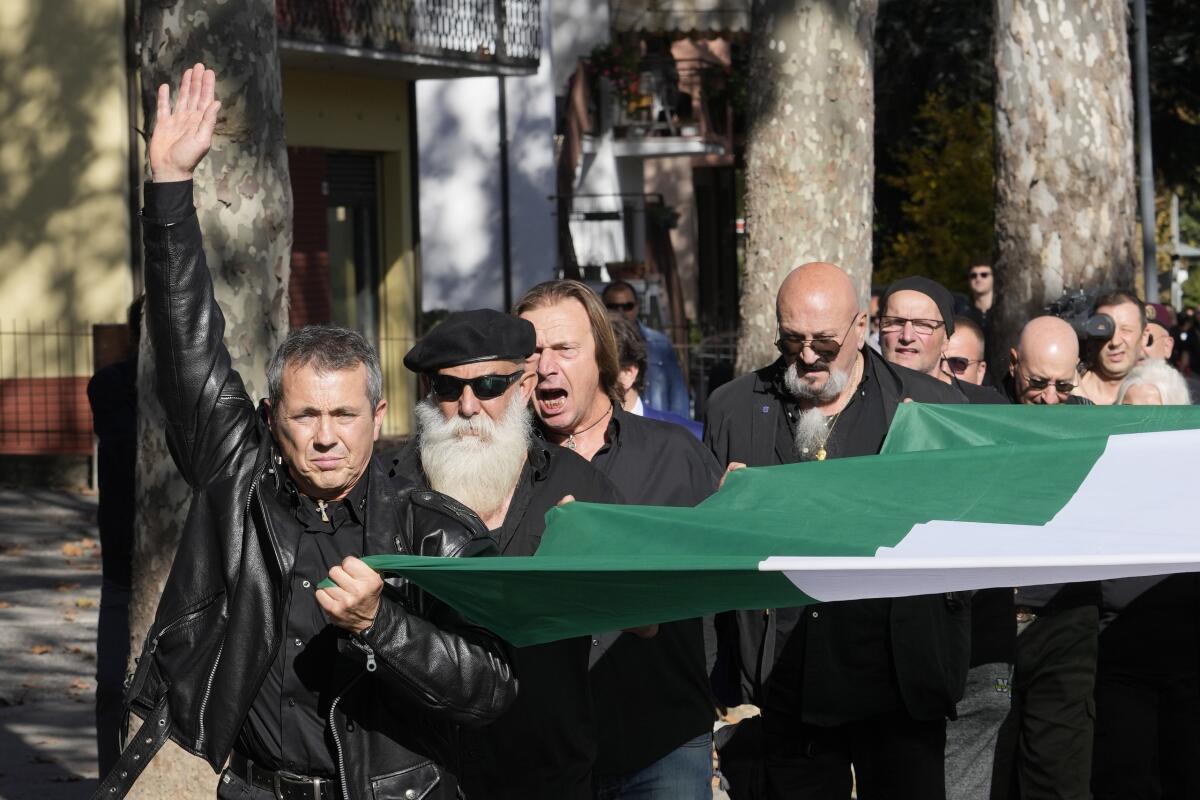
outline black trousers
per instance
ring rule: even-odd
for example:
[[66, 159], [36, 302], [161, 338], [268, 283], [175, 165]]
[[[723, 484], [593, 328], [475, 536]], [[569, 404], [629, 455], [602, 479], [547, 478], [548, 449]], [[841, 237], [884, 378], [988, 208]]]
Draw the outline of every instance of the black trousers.
[[831, 727], [792, 723], [776, 727], [764, 716], [766, 752], [766, 797], [772, 800], [848, 800], [851, 789], [851, 764], [857, 781], [857, 797], [862, 800], [945, 800], [944, 770], [945, 720], [920, 721], [900, 712], [872, 717], [860, 721]]
[[1017, 638], [1011, 712], [1000, 729], [993, 771], [992, 800], [1089, 800], [1095, 708], [1094, 695], [1097, 657], [1098, 609], [1089, 605], [1037, 617]]
[[1200, 697], [1196, 673], [1175, 675], [1155, 675], [1104, 669], [1102, 661], [1096, 684], [1096, 718], [1092, 789], [1094, 800], [1168, 800], [1200, 797]]

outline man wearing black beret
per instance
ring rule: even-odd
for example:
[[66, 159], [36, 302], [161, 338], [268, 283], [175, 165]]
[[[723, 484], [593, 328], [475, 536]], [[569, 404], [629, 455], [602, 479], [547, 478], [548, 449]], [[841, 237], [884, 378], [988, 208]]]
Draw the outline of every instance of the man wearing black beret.
[[879, 327], [881, 352], [887, 362], [906, 367], [952, 384], [972, 403], [1005, 404], [1005, 398], [992, 387], [975, 385], [951, 375], [948, 382], [943, 363], [947, 344], [954, 331], [954, 303], [952, 294], [939, 283], [921, 275], [897, 280], [887, 288], [880, 299]]
[[[567, 496], [590, 502], [618, 502], [618, 493], [607, 478], [576, 453], [548, 443], [534, 432], [529, 402], [538, 376], [525, 363], [536, 347], [535, 331], [530, 322], [489, 309], [453, 313], [412, 348], [403, 363], [428, 383], [428, 393], [416, 406], [417, 436], [394, 460], [395, 470], [412, 480], [453, 497], [476, 512], [497, 540], [502, 556], [529, 556], [537, 550], [544, 528], [545, 513]], [[515, 650], [513, 658], [521, 690], [512, 711], [482, 730], [465, 733], [460, 779], [468, 797], [591, 800], [591, 773], [596, 748], [588, 670], [591, 636]]]

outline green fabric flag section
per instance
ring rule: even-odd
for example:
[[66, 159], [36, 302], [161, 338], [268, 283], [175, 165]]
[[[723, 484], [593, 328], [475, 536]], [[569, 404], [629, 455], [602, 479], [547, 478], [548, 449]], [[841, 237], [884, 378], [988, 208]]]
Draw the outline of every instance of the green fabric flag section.
[[[1185, 449], [1190, 461], [1200, 426], [1200, 408], [930, 406], [910, 404], [899, 409], [882, 455], [742, 470], [732, 474], [721, 491], [693, 509], [575, 503], [552, 510], [538, 554], [524, 558], [440, 559], [374, 555], [366, 561], [380, 571], [401, 575], [517, 646], [731, 610], [801, 605], [819, 599], [875, 596], [891, 571], [909, 570], [905, 594], [1054, 581], [1058, 575], [1113, 576], [1173, 571], [1162, 565], [1200, 563], [1200, 553], [1150, 537], [1147, 552], [1124, 552], [1121, 537], [1129, 522], [1116, 514], [1108, 531], [1084, 532], [1098, 541], [1115, 543], [1112, 552], [1081, 537], [1081, 527], [1060, 519], [1065, 550], [1039, 555], [1038, 532], [1065, 509], [1113, 441], [1135, 442], [1135, 458]], [[1031, 541], [1030, 553], [984, 551], [942, 559], [938, 542], [963, 543], [962, 536], [987, 536], [1003, 531], [997, 541]], [[1177, 530], [1189, 530], [1183, 494], [1177, 496]], [[1040, 566], [1056, 570], [1021, 581], [1021, 570]], [[919, 559], [899, 558], [884, 566], [888, 553], [903, 555], [920, 544]], [[1121, 455], [1111, 469], [1146, 470]], [[819, 579], [820, 592], [804, 593], [805, 574]], [[985, 574], [962, 569], [982, 563], [1004, 567]], [[960, 586], [975, 579], [1002, 582]], [[1134, 494], [1124, 502], [1138, 511]]]

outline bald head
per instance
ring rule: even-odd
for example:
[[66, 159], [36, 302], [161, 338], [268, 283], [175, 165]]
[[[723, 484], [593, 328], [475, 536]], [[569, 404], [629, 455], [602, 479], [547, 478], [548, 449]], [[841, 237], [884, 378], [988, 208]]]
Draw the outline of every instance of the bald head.
[[857, 293], [852, 280], [839, 266], [825, 262], [810, 262], [797, 267], [790, 272], [782, 282], [777, 295], [777, 317], [780, 322], [800, 316], [825, 315], [833, 316], [840, 320], [843, 328], [859, 309]]
[[1069, 392], [1056, 391], [1055, 386], [1075, 385], [1078, 381], [1079, 344], [1077, 335], [1071, 325], [1058, 317], [1042, 316], [1030, 320], [1023, 329], [1016, 349], [1012, 351], [1011, 370], [1020, 401], [1024, 403], [1054, 403], [1063, 401]]

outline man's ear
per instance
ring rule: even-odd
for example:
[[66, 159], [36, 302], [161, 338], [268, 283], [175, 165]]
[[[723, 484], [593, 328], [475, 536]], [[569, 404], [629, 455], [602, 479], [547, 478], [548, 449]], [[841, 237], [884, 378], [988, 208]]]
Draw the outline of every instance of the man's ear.
[[981, 360], [979, 363], [979, 368], [981, 372], [984, 376], [986, 381], [987, 371], [988, 366], [986, 360]]
[[1009, 375], [1015, 377], [1015, 369], [1018, 362], [1018, 354], [1016, 348], [1010, 348]]
[[264, 398], [262, 402], [265, 412], [265, 416], [269, 431], [273, 434], [274, 432], [274, 411], [269, 398]]
[[374, 434], [373, 441], [378, 441], [380, 437], [383, 423], [386, 415], [387, 403], [387, 399], [381, 399], [374, 411]]
[[532, 370], [527, 367], [524, 373], [518, 382], [518, 389], [522, 397], [526, 401], [531, 401], [536, 385], [537, 379], [536, 368]]
[[639, 371], [637, 365], [620, 366], [617, 379], [618, 385], [622, 388], [623, 392], [628, 392], [636, 383]]

